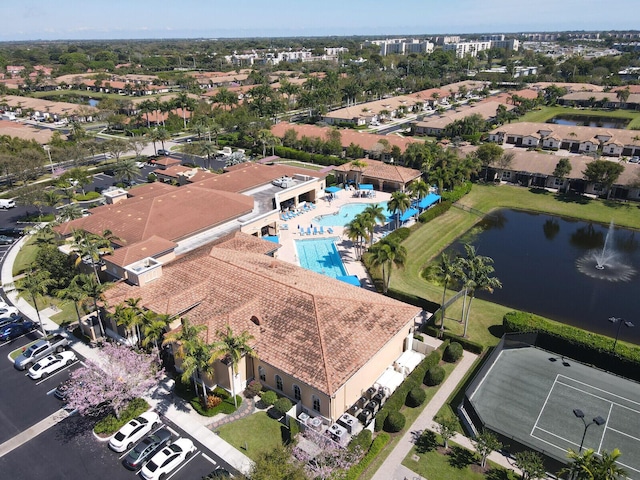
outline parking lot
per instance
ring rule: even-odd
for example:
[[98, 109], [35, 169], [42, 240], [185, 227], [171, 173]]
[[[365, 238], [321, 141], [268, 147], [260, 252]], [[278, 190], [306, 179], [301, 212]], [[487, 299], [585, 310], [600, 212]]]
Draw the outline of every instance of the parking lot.
[[[74, 414], [40, 433], [0, 458], [0, 468], [3, 478], [25, 477], [25, 468], [28, 468], [28, 478], [47, 478], [60, 479], [79, 478], [118, 479], [134, 478], [138, 472], [128, 471], [121, 463], [127, 452], [115, 453], [109, 449], [107, 439], [98, 439], [92, 431], [95, 420]], [[62, 369], [41, 380], [31, 380], [24, 371], [17, 371], [8, 357], [10, 352], [23, 347], [40, 338], [39, 332], [35, 331], [9, 342], [0, 343], [0, 375], [4, 383], [0, 391], [0, 445], [9, 442], [21, 433], [64, 408], [63, 402], [54, 397], [53, 392], [59, 383], [67, 379], [71, 370], [81, 367], [83, 358], [78, 354], [78, 362]], [[173, 472], [167, 479], [199, 479], [219, 467], [230, 468], [185, 432], [161, 416], [163, 422], [172, 432], [174, 440], [181, 436], [191, 438], [197, 448], [196, 452]]]

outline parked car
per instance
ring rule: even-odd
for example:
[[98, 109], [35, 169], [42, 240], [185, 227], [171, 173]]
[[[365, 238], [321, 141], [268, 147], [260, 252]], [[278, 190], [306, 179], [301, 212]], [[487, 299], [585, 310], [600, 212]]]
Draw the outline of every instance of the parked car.
[[5, 317], [15, 317], [20, 313], [18, 309], [17, 308], [13, 306], [6, 305], [4, 306], [0, 306], [0, 318]]
[[127, 469], [136, 470], [142, 466], [144, 462], [153, 456], [159, 450], [170, 443], [171, 439], [171, 433], [167, 428], [162, 428], [148, 436], [135, 446], [123, 460], [123, 464]]
[[5, 341], [13, 339], [32, 331], [37, 327], [35, 323], [29, 320], [19, 322], [11, 323], [5, 326], [0, 328], [0, 341]]
[[77, 361], [77, 357], [73, 351], [69, 350], [70, 351], [65, 351], [58, 354], [48, 356], [37, 362], [29, 369], [28, 374], [29, 377], [35, 380], [45, 378], [52, 373], [66, 366], [68, 366]]
[[10, 245], [14, 243], [15, 242], [15, 238], [4, 235], [0, 235], [0, 245]]
[[24, 235], [24, 230], [20, 228], [14, 227], [0, 227], [0, 235], [4, 235], [12, 237], [18, 237]]
[[161, 423], [158, 414], [152, 411], [148, 411], [143, 413], [139, 416], [131, 420], [112, 436], [109, 442], [109, 447], [116, 452], [122, 452], [133, 447], [134, 444], [151, 431], [151, 430]]
[[629, 161], [629, 163], [640, 163], [640, 156], [633, 156]]
[[203, 480], [213, 480], [219, 478], [232, 478], [231, 474], [228, 470], [221, 468], [219, 468], [213, 471], [205, 477], [203, 477]]
[[20, 315], [14, 315], [12, 316], [0, 316], [0, 328], [2, 328], [11, 324], [16, 323], [22, 322], [25, 318]]
[[167, 150], [163, 149], [158, 149], [157, 154], [163, 156], [169, 156], [170, 154], [171, 153]]
[[141, 476], [146, 480], [156, 480], [167, 475], [174, 470], [183, 462], [196, 451], [196, 448], [191, 440], [186, 438], [180, 438], [154, 455], [151, 459], [141, 470]]
[[66, 401], [67, 395], [68, 390], [71, 384], [71, 380], [67, 379], [59, 384], [53, 393], [56, 398], [62, 401]]
[[[13, 366], [19, 370], [24, 370], [31, 367], [36, 362], [45, 357], [54, 353], [61, 353], [69, 344], [68, 338], [61, 334], [56, 334], [48, 339], [38, 341], [25, 350], [22, 354], [15, 359]], [[2, 319], [0, 319], [0, 327], [2, 323]]]
[[7, 209], [12, 208], [16, 206], [15, 200], [13, 199], [0, 199], [0, 209]]

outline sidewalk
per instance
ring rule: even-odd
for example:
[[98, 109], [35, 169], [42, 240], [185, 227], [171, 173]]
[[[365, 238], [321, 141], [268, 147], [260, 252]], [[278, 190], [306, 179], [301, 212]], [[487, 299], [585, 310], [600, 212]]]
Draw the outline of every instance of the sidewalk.
[[[158, 413], [163, 415], [195, 438], [212, 452], [237, 470], [246, 475], [254, 463], [245, 455], [233, 447], [209, 429], [207, 425], [213, 422], [212, 418], [200, 416], [186, 401], [172, 394], [173, 380], [166, 377], [156, 389], [146, 399]], [[13, 277], [12, 272], [15, 259], [21, 247], [27, 240], [29, 236], [25, 236], [15, 243], [6, 255], [0, 274], [0, 280], [6, 296], [25, 316], [36, 322], [38, 317], [36, 310], [26, 301], [18, 296], [18, 292], [13, 289]], [[72, 336], [69, 336], [71, 348], [84, 357], [95, 360], [99, 358], [100, 348], [93, 348]], [[48, 308], [41, 308], [40, 317], [45, 330], [50, 331], [59, 330], [59, 326], [49, 318], [49, 314], [57, 313]]]
[[[413, 424], [404, 435], [391, 453], [373, 476], [371, 480], [402, 480], [413, 477], [420, 478], [417, 474], [407, 475], [408, 469], [401, 464], [414, 445], [414, 439], [425, 429], [436, 431], [436, 425], [433, 419], [440, 409], [446, 402], [478, 357], [474, 354], [465, 351], [461, 360]], [[487, 459], [505, 468], [513, 470], [520, 474], [521, 472], [506, 457], [494, 451]], [[457, 433], [451, 440], [465, 448], [474, 451], [475, 449], [469, 438]]]

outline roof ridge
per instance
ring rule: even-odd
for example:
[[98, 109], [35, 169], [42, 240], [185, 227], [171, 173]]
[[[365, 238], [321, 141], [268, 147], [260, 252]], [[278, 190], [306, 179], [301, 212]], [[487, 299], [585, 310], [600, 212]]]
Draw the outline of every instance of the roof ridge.
[[330, 395], [334, 395], [333, 386], [329, 380], [329, 366], [327, 360], [327, 350], [325, 344], [324, 338], [321, 333], [320, 322], [318, 307], [315, 294], [307, 293], [312, 297], [313, 301], [314, 311], [315, 325], [318, 332], [319, 344], [322, 354], [321, 356], [323, 365], [324, 375], [325, 376], [324, 381], [326, 385], [327, 390]]

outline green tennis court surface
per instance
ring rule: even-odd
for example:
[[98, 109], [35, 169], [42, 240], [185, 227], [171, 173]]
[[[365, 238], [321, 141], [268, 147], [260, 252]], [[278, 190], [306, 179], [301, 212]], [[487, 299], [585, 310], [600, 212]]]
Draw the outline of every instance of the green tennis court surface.
[[573, 410], [580, 409], [584, 414], [584, 419], [588, 425], [597, 415], [606, 421], [603, 425], [592, 424], [587, 428], [583, 448], [590, 448], [598, 452], [618, 448], [622, 453], [619, 463], [625, 468], [632, 479], [640, 479], [640, 384], [587, 366], [534, 347], [503, 350], [475, 390], [469, 396], [470, 401], [484, 425], [488, 428], [557, 459], [566, 462], [568, 448], [578, 451], [585, 429], [583, 421], [574, 415]]

